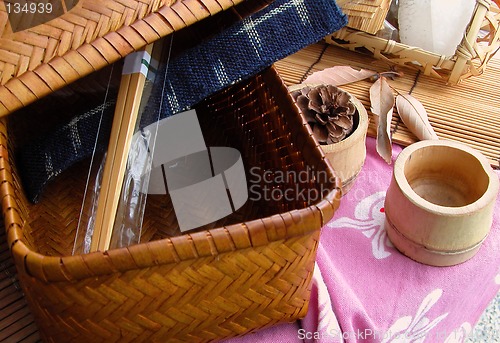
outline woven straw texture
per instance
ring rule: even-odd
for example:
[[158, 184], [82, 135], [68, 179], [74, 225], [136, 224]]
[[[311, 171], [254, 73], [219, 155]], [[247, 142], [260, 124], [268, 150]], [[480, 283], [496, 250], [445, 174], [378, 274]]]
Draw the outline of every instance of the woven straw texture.
[[312, 205], [297, 197], [296, 201], [267, 201], [263, 199], [250, 201], [233, 216], [195, 233], [171, 237], [177, 227], [175, 217], [167, 197], [150, 201], [145, 213], [143, 243], [125, 248], [70, 257], [77, 220], [86, 173], [81, 164], [67, 171], [47, 189], [47, 195], [36, 206], [26, 202], [15, 171], [14, 158], [15, 152], [10, 144], [17, 134], [8, 132], [4, 121], [1, 126], [0, 145], [0, 172], [2, 179], [3, 212], [6, 223], [8, 240], [26, 297], [35, 315], [42, 337], [49, 342], [78, 342], [173, 341], [199, 342], [238, 335], [283, 321], [290, 321], [306, 315], [313, 267], [320, 229], [331, 218], [339, 203], [339, 185], [324, 155], [311, 137], [312, 133], [298, 112], [282, 81], [272, 68], [213, 96], [196, 107], [208, 146], [230, 146], [240, 150], [246, 167], [297, 173], [309, 167], [328, 176], [326, 181], [315, 177], [301, 184], [292, 179], [272, 187], [308, 192], [326, 187], [326, 197]]
[[26, 302], [26, 300], [21, 291], [17, 278], [17, 273], [7, 243], [3, 222], [0, 222], [0, 342], [5, 343], [11, 342], [22, 343], [31, 343], [40, 342], [40, 338], [37, 326], [34, 321], [31, 311]]
[[337, 0], [338, 5], [342, 8], [343, 12], [348, 15], [349, 21], [347, 25], [348, 27], [363, 31], [372, 34], [374, 34], [382, 28], [392, 0]]
[[449, 84], [456, 84], [469, 77], [481, 75], [492, 57], [500, 47], [500, 9], [490, 0], [476, 0], [477, 4], [473, 15], [463, 39], [459, 45], [454, 56], [444, 56], [429, 52], [418, 47], [409, 46], [398, 42], [377, 37], [363, 32], [348, 28], [344, 28], [325, 38], [327, 42], [355, 51], [368, 51], [376, 58], [395, 64], [408, 66], [421, 70], [424, 74], [442, 79]]
[[[14, 33], [4, 2], [0, 6], [0, 116], [10, 113], [74, 81], [122, 58], [128, 54], [173, 32], [181, 29], [202, 19], [243, 2], [243, 0], [143, 0], [139, 1], [97, 0], [80, 0], [65, 13], [50, 21]], [[31, 20], [24, 18], [16, 18], [15, 20]]]

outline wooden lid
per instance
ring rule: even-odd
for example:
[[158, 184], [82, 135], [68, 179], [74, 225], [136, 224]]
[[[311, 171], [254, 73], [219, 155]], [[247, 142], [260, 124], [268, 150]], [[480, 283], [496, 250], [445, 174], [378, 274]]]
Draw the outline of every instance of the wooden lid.
[[106, 66], [143, 47], [173, 32], [181, 29], [214, 14], [243, 2], [245, 0], [145, 0], [137, 1], [97, 0], [51, 0], [34, 7], [17, 7], [14, 2], [0, 0], [0, 117], [10, 113], [78, 79]]

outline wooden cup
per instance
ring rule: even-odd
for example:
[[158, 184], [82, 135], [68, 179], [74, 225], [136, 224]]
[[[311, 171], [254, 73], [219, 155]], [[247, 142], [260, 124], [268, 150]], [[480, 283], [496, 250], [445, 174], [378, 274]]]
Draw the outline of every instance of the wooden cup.
[[[366, 138], [369, 122], [368, 114], [363, 104], [353, 95], [339, 88], [341, 91], [349, 94], [352, 102], [358, 111], [354, 116], [354, 125], [353, 132], [345, 139], [337, 143], [326, 145], [319, 145], [332, 166], [336, 175], [340, 180], [342, 185], [341, 188], [343, 196], [352, 188], [355, 180], [364, 164], [366, 157]], [[317, 87], [321, 84], [299, 84], [288, 87], [290, 92], [306, 87]]]
[[366, 138], [369, 120], [367, 112], [363, 104], [351, 94], [351, 99], [357, 110], [354, 119], [354, 130], [347, 138], [337, 143], [326, 145], [320, 145], [323, 151], [330, 162], [337, 176], [341, 179], [342, 185], [342, 194], [346, 194], [352, 187], [356, 178], [363, 167], [366, 157]]
[[462, 263], [474, 256], [487, 236], [490, 230], [495, 202], [499, 189], [499, 180], [486, 159], [481, 153], [463, 144], [447, 141], [419, 141], [404, 149], [395, 162], [392, 180], [388, 189], [385, 202], [386, 221], [385, 226], [390, 239], [397, 249], [407, 256], [421, 263], [437, 266], [448, 266]]

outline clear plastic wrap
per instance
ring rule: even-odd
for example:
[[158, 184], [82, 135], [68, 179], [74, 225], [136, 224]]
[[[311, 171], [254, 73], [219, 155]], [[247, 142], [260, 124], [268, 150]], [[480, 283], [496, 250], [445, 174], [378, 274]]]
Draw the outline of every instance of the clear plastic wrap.
[[112, 248], [117, 248], [139, 243], [141, 233], [144, 210], [146, 204], [149, 181], [149, 177], [152, 163], [149, 150], [154, 143], [151, 132], [146, 130], [139, 130], [134, 136], [132, 141], [127, 164], [127, 169], [122, 189], [110, 246]]
[[[105, 153], [104, 155], [94, 156], [92, 158], [91, 167], [88, 176], [87, 185], [85, 190], [83, 202], [78, 222], [78, 226], [72, 255], [86, 253], [90, 252], [91, 241], [94, 230], [95, 217], [94, 215], [97, 209], [98, 200], [102, 181], [102, 177], [106, 155]], [[92, 163], [94, 160], [101, 162], [98, 163]]]
[[[121, 189], [116, 190], [120, 195], [112, 232], [109, 249], [118, 248], [140, 243], [144, 212], [147, 199], [147, 192], [149, 183], [152, 160], [156, 139], [155, 125], [151, 125], [154, 129], [144, 130], [140, 127], [143, 115], [152, 118], [151, 108], [160, 106], [161, 100], [150, 98], [151, 91], [155, 78], [159, 77], [163, 79], [166, 77], [166, 68], [165, 75], [157, 74], [158, 64], [163, 48], [162, 44], [156, 44], [151, 61], [148, 65], [147, 78], [140, 104], [138, 117], [127, 160], [126, 170]], [[90, 253], [92, 238], [94, 232], [95, 220], [102, 182], [102, 177], [107, 155], [96, 157], [95, 151], [91, 164], [78, 225], [73, 254]], [[99, 133], [97, 139], [102, 139], [103, 133]], [[156, 112], [160, 113], [160, 107]]]

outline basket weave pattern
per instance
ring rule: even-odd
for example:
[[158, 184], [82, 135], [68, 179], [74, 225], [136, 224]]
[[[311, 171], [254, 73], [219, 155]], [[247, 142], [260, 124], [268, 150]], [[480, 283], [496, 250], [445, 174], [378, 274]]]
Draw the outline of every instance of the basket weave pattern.
[[102, 0], [80, 0], [77, 5], [68, 12], [53, 20], [19, 32], [12, 32], [5, 7], [0, 5], [0, 116], [10, 113], [76, 80], [118, 60], [131, 53], [173, 32], [181, 29], [209, 16], [243, 2], [243, 0], [150, 0], [130, 1]]
[[373, 34], [374, 34], [383, 27], [383, 23], [390, 6], [391, 0], [337, 0], [338, 5], [342, 8], [343, 12], [348, 15], [349, 21], [347, 25], [352, 28]]
[[[365, 48], [372, 53], [375, 58], [385, 60], [392, 63], [417, 68], [425, 74], [443, 79], [450, 84], [456, 84], [469, 77], [481, 75], [486, 68], [487, 64], [500, 47], [500, 10], [489, 0], [476, 0], [477, 4], [463, 39], [459, 45], [454, 56], [449, 57], [432, 53], [417, 47], [410, 46], [371, 35], [364, 32], [349, 28], [344, 28], [325, 38], [327, 42], [354, 51], [361, 48]], [[479, 34], [481, 29], [486, 32], [486, 37]]]
[[[250, 207], [244, 222], [185, 235], [154, 240], [125, 248], [68, 257], [75, 235], [75, 216], [81, 203], [73, 191], [85, 181], [69, 171], [62, 175], [38, 205], [27, 204], [15, 172], [13, 138], [9, 139], [5, 120], [0, 127], [0, 175], [4, 181], [2, 185], [3, 211], [9, 243], [19, 272], [20, 281], [44, 338], [48, 342], [89, 341], [95, 342], [178, 341], [200, 342], [239, 335], [283, 321], [292, 321], [306, 314], [316, 251], [320, 229], [333, 215], [339, 203], [339, 184], [322, 152], [311, 137], [312, 133], [290, 98], [284, 85], [274, 69], [269, 69], [254, 78], [236, 85], [208, 99], [197, 109], [202, 127], [206, 121], [207, 144], [230, 145], [241, 150], [245, 165], [299, 172], [308, 166], [331, 176], [326, 185], [329, 191], [325, 198], [312, 206], [300, 200], [289, 202], [257, 203]], [[171, 216], [151, 215], [144, 220], [148, 227], [145, 237], [154, 238], [153, 230], [162, 231], [162, 227], [172, 222]], [[320, 187], [318, 179], [301, 186], [307, 189]], [[163, 208], [164, 213], [173, 214], [173, 210]], [[277, 187], [295, 186], [291, 184]]]

